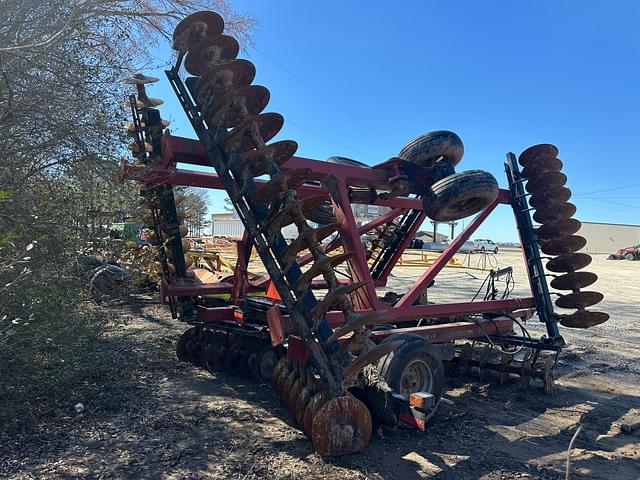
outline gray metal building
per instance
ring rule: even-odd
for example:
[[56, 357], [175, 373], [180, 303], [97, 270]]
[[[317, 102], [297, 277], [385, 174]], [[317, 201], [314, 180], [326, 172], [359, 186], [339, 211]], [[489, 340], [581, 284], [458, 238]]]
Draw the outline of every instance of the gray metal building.
[[582, 251], [589, 253], [600, 254], [609, 254], [614, 252], [621, 248], [640, 244], [640, 225], [613, 224], [590, 222], [581, 222], [582, 226], [577, 235], [583, 236], [587, 241], [586, 247]]

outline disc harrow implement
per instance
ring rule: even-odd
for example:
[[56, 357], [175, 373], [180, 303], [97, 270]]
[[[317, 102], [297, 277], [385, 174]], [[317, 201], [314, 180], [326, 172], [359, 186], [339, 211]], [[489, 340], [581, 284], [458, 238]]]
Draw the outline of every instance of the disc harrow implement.
[[[133, 162], [121, 164], [121, 177], [137, 180], [141, 194], [140, 215], [146, 219], [161, 275], [161, 299], [169, 304], [174, 317], [190, 325], [175, 345], [178, 358], [217, 374], [222, 370], [270, 384], [321, 456], [344, 455], [365, 450], [375, 424], [407, 423], [423, 430], [438, 404], [444, 388], [444, 365], [450, 363], [498, 372], [502, 381], [518, 374], [527, 385], [531, 379], [542, 379], [546, 391], [551, 391], [553, 360], [565, 343], [556, 326], [584, 327], [601, 323], [606, 314], [585, 310], [602, 299], [599, 293], [581, 290], [596, 282], [595, 274], [581, 271], [592, 259], [578, 251], [584, 244], [579, 228], [556, 148], [547, 144], [521, 154], [522, 173], [513, 154], [508, 154], [507, 171], [508, 189], [499, 189], [496, 177], [482, 170], [457, 171], [465, 151], [461, 139], [451, 131], [434, 131], [414, 137], [396, 156], [373, 167], [341, 156], [322, 161], [295, 156], [299, 144], [293, 140], [271, 141], [284, 126], [284, 116], [267, 110], [271, 94], [266, 87], [252, 84], [257, 70], [251, 62], [238, 58], [239, 44], [225, 32], [223, 18], [212, 12], [196, 12], [178, 23], [172, 39], [178, 60], [166, 74], [199, 140], [172, 136], [156, 108], [162, 101], [148, 97], [144, 86], [158, 80], [138, 73], [125, 81], [137, 89], [129, 100], [134, 121], [124, 127], [132, 137]], [[501, 203], [512, 206], [526, 253], [532, 296], [519, 298], [488, 296], [482, 301], [437, 304], [427, 301], [427, 289], [460, 247]], [[190, 185], [225, 190], [245, 230], [238, 244], [234, 274], [224, 279], [194, 267], [184, 219], [187, 215], [172, 185]], [[457, 221], [478, 214], [407, 292], [377, 295], [424, 221]], [[577, 309], [572, 315], [557, 316], [548, 289], [540, 251], [553, 257], [546, 266], [555, 276], [550, 286], [563, 292], [556, 306]], [[534, 340], [522, 325], [536, 310], [548, 334]], [[360, 205], [377, 207], [380, 214], [359, 225], [353, 212]], [[255, 249], [267, 274], [255, 277], [248, 273], [249, 258]], [[177, 168], [179, 163], [214, 167], [215, 174]], [[526, 200], [529, 193], [539, 227], [534, 227]]]
[[575, 253], [586, 245], [586, 239], [576, 234], [580, 229], [580, 222], [572, 218], [576, 211], [576, 206], [568, 202], [571, 194], [566, 185], [567, 178], [560, 170], [564, 164], [557, 158], [558, 150], [554, 145], [543, 144], [529, 147], [519, 156], [519, 162], [524, 168], [521, 174], [526, 180], [526, 189], [531, 195], [531, 206], [536, 209], [533, 219], [542, 225], [536, 230], [542, 252], [551, 255], [558, 255], [547, 262], [547, 269], [553, 272], [566, 274], [555, 277], [550, 284], [553, 289], [572, 291], [561, 296], [555, 301], [559, 308], [578, 309], [575, 313], [561, 318], [560, 323], [565, 326], [575, 328], [587, 328], [604, 322], [609, 319], [606, 313], [589, 311], [585, 309], [602, 301], [603, 295], [597, 292], [580, 290], [595, 283], [598, 278], [595, 274], [578, 270], [587, 266], [592, 261], [588, 255]]

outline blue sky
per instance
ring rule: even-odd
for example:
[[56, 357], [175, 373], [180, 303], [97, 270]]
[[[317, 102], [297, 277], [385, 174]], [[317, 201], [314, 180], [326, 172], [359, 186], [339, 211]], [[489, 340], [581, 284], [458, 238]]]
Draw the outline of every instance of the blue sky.
[[[577, 218], [586, 221], [640, 224], [640, 165], [636, 142], [640, 128], [640, 2], [566, 1], [464, 1], [358, 2], [250, 1], [232, 1], [236, 10], [256, 16], [255, 45], [240, 54], [257, 65], [256, 83], [269, 87], [272, 96], [267, 110], [284, 114], [285, 126], [276, 139], [294, 138], [300, 144], [299, 155], [320, 159], [339, 154], [375, 165], [398, 153], [405, 143], [424, 131], [447, 129], [459, 133], [465, 145], [465, 155], [456, 170], [483, 169], [490, 171], [506, 186], [502, 163], [508, 150], [518, 154], [532, 144], [545, 142], [557, 144], [578, 210]], [[511, 211], [505, 206], [496, 211], [474, 236], [509, 241], [518, 239]], [[165, 79], [152, 87], [151, 93], [166, 100], [162, 115], [171, 119], [175, 135], [194, 136]], [[220, 211], [225, 192], [210, 193], [210, 212]], [[171, 59], [171, 52], [168, 46], [157, 53], [161, 59]]]

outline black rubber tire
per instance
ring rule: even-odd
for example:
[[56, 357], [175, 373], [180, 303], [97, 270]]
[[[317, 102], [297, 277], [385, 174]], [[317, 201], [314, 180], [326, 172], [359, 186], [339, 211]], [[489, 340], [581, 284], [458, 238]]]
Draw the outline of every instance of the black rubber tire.
[[410, 141], [399, 153], [399, 158], [426, 168], [432, 167], [439, 158], [443, 157], [455, 167], [460, 161], [464, 153], [464, 147], [462, 141], [458, 135], [450, 131], [440, 130], [442, 131], [434, 131], [423, 134]]
[[481, 170], [470, 170], [453, 174], [433, 184], [423, 199], [424, 209], [427, 215], [435, 221], [452, 221], [459, 220], [479, 212], [491, 204], [498, 197], [499, 189], [496, 179], [488, 172]]
[[93, 300], [97, 302], [106, 301], [123, 301], [127, 299], [131, 292], [131, 277], [129, 273], [117, 266], [109, 264], [105, 264], [94, 269], [89, 274], [89, 293]]
[[[328, 225], [336, 222], [336, 218], [333, 212], [333, 203], [329, 200], [324, 203], [308, 217], [309, 220], [320, 225]], [[325, 160], [330, 163], [360, 167], [369, 167], [366, 164], [346, 157], [333, 156]]]
[[[400, 384], [403, 371], [410, 362], [420, 359], [429, 367], [432, 378], [432, 387], [430, 392], [435, 396], [436, 403], [441, 398], [445, 383], [444, 368], [438, 349], [420, 336], [412, 334], [395, 334], [386, 338], [382, 343], [398, 340], [404, 340], [404, 344], [380, 359], [377, 366], [379, 372], [393, 392], [400, 393]], [[394, 403], [391, 393], [387, 393], [377, 389], [367, 389], [367, 402], [366, 402], [375, 418], [381, 423], [389, 425], [394, 425], [398, 423], [398, 419], [393, 407]]]
[[625, 260], [632, 261], [636, 260], [635, 255], [632, 254], [632, 253], [628, 253], [624, 255]]
[[498, 254], [498, 247], [495, 247], [494, 251], [493, 252], [494, 254]]
[[405, 341], [402, 345], [393, 351], [381, 358], [378, 363], [378, 369], [380, 373], [394, 392], [400, 392], [400, 383], [403, 371], [410, 362], [419, 359], [429, 366], [432, 377], [432, 386], [429, 392], [435, 396], [437, 401], [441, 398], [445, 381], [443, 364], [438, 349], [422, 337], [412, 334], [396, 334], [385, 338], [384, 343], [401, 339]]

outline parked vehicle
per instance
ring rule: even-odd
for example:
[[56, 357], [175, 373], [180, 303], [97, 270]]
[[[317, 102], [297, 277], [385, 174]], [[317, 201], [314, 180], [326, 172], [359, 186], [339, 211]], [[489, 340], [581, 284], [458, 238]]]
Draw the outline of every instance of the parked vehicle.
[[[435, 252], [442, 252], [448, 247], [451, 242], [451, 240], [444, 242], [432, 242], [424, 243], [423, 249]], [[465, 241], [462, 246], [458, 249], [458, 253], [472, 253], [475, 251], [475, 247], [474, 242], [470, 241]]]
[[620, 260], [624, 259], [629, 261], [640, 260], [640, 245], [630, 247], [626, 247], [619, 250], [614, 254], [609, 255], [607, 258], [609, 260]]
[[491, 240], [487, 239], [477, 239], [473, 241], [474, 245], [474, 251], [485, 252], [491, 252], [497, 255], [498, 251], [498, 247], [496, 243]]

